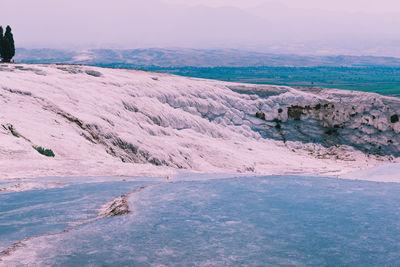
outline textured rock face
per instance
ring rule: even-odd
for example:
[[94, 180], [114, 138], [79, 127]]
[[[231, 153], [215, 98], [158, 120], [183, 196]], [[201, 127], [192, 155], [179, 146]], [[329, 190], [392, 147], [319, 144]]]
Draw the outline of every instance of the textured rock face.
[[[266, 138], [273, 138], [285, 141], [300, 141], [306, 143], [319, 143], [327, 147], [342, 145], [348, 145], [366, 153], [381, 155], [391, 155], [396, 157], [400, 156], [400, 124], [398, 118], [400, 114], [400, 99], [381, 96], [375, 94], [313, 88], [305, 89], [297, 95], [293, 89], [288, 88], [286, 92], [277, 95], [263, 96], [260, 100], [261, 110], [256, 112], [265, 114], [264, 122], [255, 123], [253, 128]], [[257, 88], [241, 87], [242, 92], [258, 94]]]
[[104, 206], [100, 214], [100, 217], [110, 217], [126, 215], [126, 214], [130, 213], [129, 205], [127, 199], [127, 195], [124, 194]]
[[[16, 177], [52, 175], [137, 175], [144, 169], [153, 171], [157, 168], [177, 168], [207, 172], [253, 172], [261, 174], [300, 173], [324, 173], [333, 174], [377, 165], [383, 161], [400, 156], [399, 130], [400, 100], [368, 93], [310, 88], [301, 90], [282, 86], [249, 85], [180, 77], [171, 75], [131, 70], [107, 69], [82, 66], [50, 65], [22, 65], [0, 65], [0, 130], [0, 173], [5, 177]], [[41, 156], [32, 146], [41, 146], [52, 150], [56, 156], [52, 159]], [[369, 158], [369, 154], [380, 156]]]

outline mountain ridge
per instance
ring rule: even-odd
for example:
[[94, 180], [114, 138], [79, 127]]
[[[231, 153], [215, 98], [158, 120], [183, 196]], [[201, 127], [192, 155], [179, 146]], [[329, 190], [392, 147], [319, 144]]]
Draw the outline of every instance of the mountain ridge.
[[147, 67], [151, 66], [164, 67], [185, 67], [189, 66], [198, 67], [250, 67], [265, 66], [282, 67], [280, 66], [290, 67], [345, 66], [347, 67], [370, 66], [400, 67], [400, 58], [390, 57], [366, 56], [337, 55], [325, 56], [311, 56], [291, 54], [277, 54], [261, 52], [232, 49], [183, 49], [173, 48], [169, 49], [161, 48], [133, 49], [99, 49], [77, 50], [37, 49], [32, 49], [18, 48], [15, 61], [25, 63], [63, 63], [93, 65], [106, 64], [127, 64], [133, 67]]

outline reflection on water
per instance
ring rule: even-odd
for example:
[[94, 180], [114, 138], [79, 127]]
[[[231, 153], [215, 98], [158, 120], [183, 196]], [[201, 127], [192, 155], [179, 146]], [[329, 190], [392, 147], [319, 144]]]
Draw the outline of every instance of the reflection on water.
[[[188, 181], [188, 177], [182, 181], [162, 183], [131, 194], [128, 201], [133, 212], [125, 216], [107, 218], [77, 227], [67, 233], [36, 238], [3, 259], [6, 264], [22, 263], [44, 265], [184, 265], [312, 265], [388, 265], [400, 262], [400, 184], [383, 183], [299, 177], [280, 176], [276, 177], [263, 177]], [[0, 232], [2, 246], [22, 236], [63, 229], [70, 221], [83, 220], [95, 215], [99, 207], [109, 200], [153, 181], [115, 181], [71, 185], [63, 188], [4, 194], [0, 194]]]

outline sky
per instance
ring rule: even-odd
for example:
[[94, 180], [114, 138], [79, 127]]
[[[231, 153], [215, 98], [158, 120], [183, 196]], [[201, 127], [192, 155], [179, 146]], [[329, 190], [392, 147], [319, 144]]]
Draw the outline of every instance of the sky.
[[17, 47], [38, 48], [84, 49], [93, 48], [137, 48], [160, 47], [211, 48], [228, 48], [263, 51], [279, 53], [314, 54], [351, 54], [400, 56], [400, 31], [400, 3], [393, 0], [337, 0], [333, 1], [313, 0], [148, 0], [56, 0], [2, 0], [2, 15], [0, 19], [0, 25], [12, 25]]
[[257, 0], [165, 0], [166, 2], [176, 4], [200, 5], [204, 5], [213, 7], [230, 6], [241, 8], [250, 8], [259, 6], [267, 2], [284, 5], [290, 8], [317, 9], [330, 11], [334, 11], [353, 12], [351, 13], [359, 12], [381, 14], [393, 12], [400, 12], [400, 5], [399, 1], [395, 0], [337, 0], [333, 1], [319, 0], [277, 0], [273, 1]]

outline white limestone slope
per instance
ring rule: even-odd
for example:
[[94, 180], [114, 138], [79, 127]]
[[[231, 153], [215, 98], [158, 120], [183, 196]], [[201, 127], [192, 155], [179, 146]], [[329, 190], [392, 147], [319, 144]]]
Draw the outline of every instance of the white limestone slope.
[[[99, 68], [84, 66], [54, 65], [1, 64], [0, 72], [0, 179], [23, 178], [46, 176], [170, 175], [181, 169], [200, 172], [225, 173], [243, 172], [259, 174], [320, 174], [334, 176], [398, 160], [400, 146], [397, 139], [400, 128], [400, 123], [392, 123], [389, 118], [399, 110], [400, 99], [379, 96], [375, 94], [325, 90], [313, 91], [302, 91], [287, 87], [245, 85], [132, 70]], [[47, 157], [38, 153], [32, 146], [40, 146], [54, 150], [55, 157]], [[362, 121], [370, 112], [375, 119], [368, 122]], [[255, 116], [256, 112], [265, 116], [260, 119]], [[331, 107], [332, 102], [336, 104], [336, 108]], [[371, 152], [363, 150], [366, 146]], [[370, 107], [374, 100], [374, 108]]]

